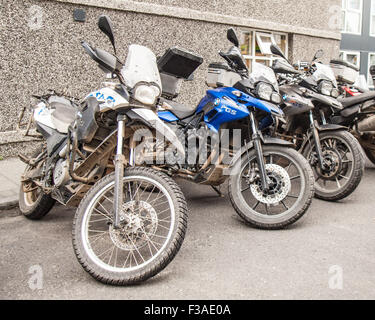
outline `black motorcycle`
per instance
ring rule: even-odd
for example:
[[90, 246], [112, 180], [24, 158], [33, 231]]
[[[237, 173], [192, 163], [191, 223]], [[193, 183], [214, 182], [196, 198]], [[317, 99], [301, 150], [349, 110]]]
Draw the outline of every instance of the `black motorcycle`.
[[[364, 169], [364, 160], [358, 142], [346, 127], [330, 121], [332, 115], [344, 110], [342, 104], [336, 99], [339, 93], [334, 84], [335, 80], [324, 65], [316, 63], [316, 69], [311, 75], [307, 75], [293, 67], [277, 46], [271, 45], [272, 54], [280, 56], [284, 60], [276, 60], [273, 65], [273, 69], [278, 76], [280, 91], [283, 96], [284, 103], [283, 110], [286, 116], [286, 123], [278, 123], [273, 134], [293, 142], [296, 148], [309, 160], [315, 176], [315, 196], [323, 200], [334, 201], [344, 199], [354, 191], [360, 183]], [[314, 56], [314, 62], [318, 59], [322, 52], [320, 51]]]

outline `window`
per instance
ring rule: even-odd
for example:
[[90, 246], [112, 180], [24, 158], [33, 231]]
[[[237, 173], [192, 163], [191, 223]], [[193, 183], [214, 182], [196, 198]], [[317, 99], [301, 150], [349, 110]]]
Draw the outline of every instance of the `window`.
[[371, 0], [371, 4], [370, 17], [370, 36], [371, 36], [375, 37], [375, 0]]
[[342, 0], [342, 32], [344, 33], [357, 34], [361, 34], [362, 26], [362, 4], [363, 6], [362, 0]]
[[350, 63], [353, 64], [359, 68], [360, 68], [360, 52], [352, 51], [341, 51], [340, 54], [340, 59], [341, 59]]
[[368, 71], [368, 82], [369, 86], [373, 88], [374, 86], [374, 82], [370, 73], [369, 70], [372, 65], [375, 65], [375, 53], [369, 53], [369, 61], [368, 68], [367, 73]]
[[251, 73], [252, 67], [254, 62], [265, 64], [267, 66], [271, 66], [276, 57], [272, 54], [270, 48], [271, 44], [275, 44], [278, 45], [285, 55], [288, 56], [288, 39], [286, 34], [265, 32], [257, 31], [245, 31], [241, 33], [240, 43], [241, 45], [241, 51], [246, 61], [248, 67]]

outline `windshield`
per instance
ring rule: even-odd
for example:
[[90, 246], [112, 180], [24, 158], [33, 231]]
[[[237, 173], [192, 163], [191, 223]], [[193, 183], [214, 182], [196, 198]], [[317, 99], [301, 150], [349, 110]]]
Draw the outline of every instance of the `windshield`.
[[354, 84], [354, 87], [356, 87], [363, 91], [367, 92], [370, 91], [368, 84], [364, 75], [359, 75], [356, 80]]
[[254, 63], [253, 66], [253, 72], [250, 74], [249, 79], [254, 85], [255, 88], [255, 85], [259, 82], [266, 82], [271, 84], [277, 92], [279, 91], [278, 84], [274, 71], [270, 68], [262, 64], [258, 63]]
[[138, 83], [142, 82], [151, 83], [156, 83], [162, 90], [160, 76], [157, 65], [156, 60], [156, 56], [151, 50], [146, 47], [138, 45], [130, 45], [129, 50], [125, 65], [121, 70], [121, 74], [124, 78], [125, 84], [131, 88], [134, 88]]
[[331, 81], [336, 88], [337, 88], [337, 83], [335, 75], [331, 67], [330, 66], [319, 63], [315, 63], [317, 69], [314, 73], [313, 76], [314, 80], [318, 82], [322, 80], [324, 80]]

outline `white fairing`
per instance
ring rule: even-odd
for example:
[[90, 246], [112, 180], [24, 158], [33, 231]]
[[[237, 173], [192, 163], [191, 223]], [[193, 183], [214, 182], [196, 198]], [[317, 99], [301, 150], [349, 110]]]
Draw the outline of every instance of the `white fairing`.
[[121, 73], [126, 83], [129, 87], [133, 88], [140, 82], [157, 83], [161, 88], [161, 83], [160, 76], [157, 65], [156, 60], [156, 56], [151, 50], [146, 47], [138, 45], [130, 45], [128, 55], [124, 67], [122, 68]]
[[279, 89], [278, 84], [275, 73], [274, 72], [271, 68], [264, 65], [265, 64], [258, 63], [254, 63], [253, 66], [253, 70], [249, 77], [250, 81], [255, 84], [261, 81], [265, 81], [268, 82], [273, 85], [274, 88], [277, 92]]
[[119, 108], [129, 106], [129, 101], [124, 97], [111, 88], [107, 87], [106, 87], [91, 93], [85, 98], [91, 97], [95, 97], [99, 103], [100, 109], [101, 112], [105, 112], [111, 110], [115, 110]]
[[51, 110], [47, 108], [46, 104], [42, 102], [40, 102], [37, 106], [34, 111], [34, 121], [41, 124], [53, 129], [56, 129], [56, 126], [54, 124], [52, 120], [52, 117]]
[[156, 103], [156, 99], [160, 96], [162, 89], [161, 79], [157, 65], [155, 54], [151, 50], [146, 47], [138, 45], [130, 45], [128, 54], [125, 65], [121, 70], [121, 74], [127, 86], [133, 89], [133, 98], [146, 105], [153, 105]]
[[316, 63], [316, 70], [313, 75], [313, 78], [318, 82], [322, 80], [324, 80], [331, 81], [335, 88], [337, 88], [338, 87], [335, 75], [332, 69], [329, 65], [325, 65], [320, 63]]

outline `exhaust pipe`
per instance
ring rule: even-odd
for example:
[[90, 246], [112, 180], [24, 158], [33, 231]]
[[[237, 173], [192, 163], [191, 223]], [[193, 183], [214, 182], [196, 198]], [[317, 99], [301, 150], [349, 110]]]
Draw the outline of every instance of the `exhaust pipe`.
[[364, 119], [358, 123], [358, 129], [360, 132], [364, 132], [375, 131], [375, 115]]

